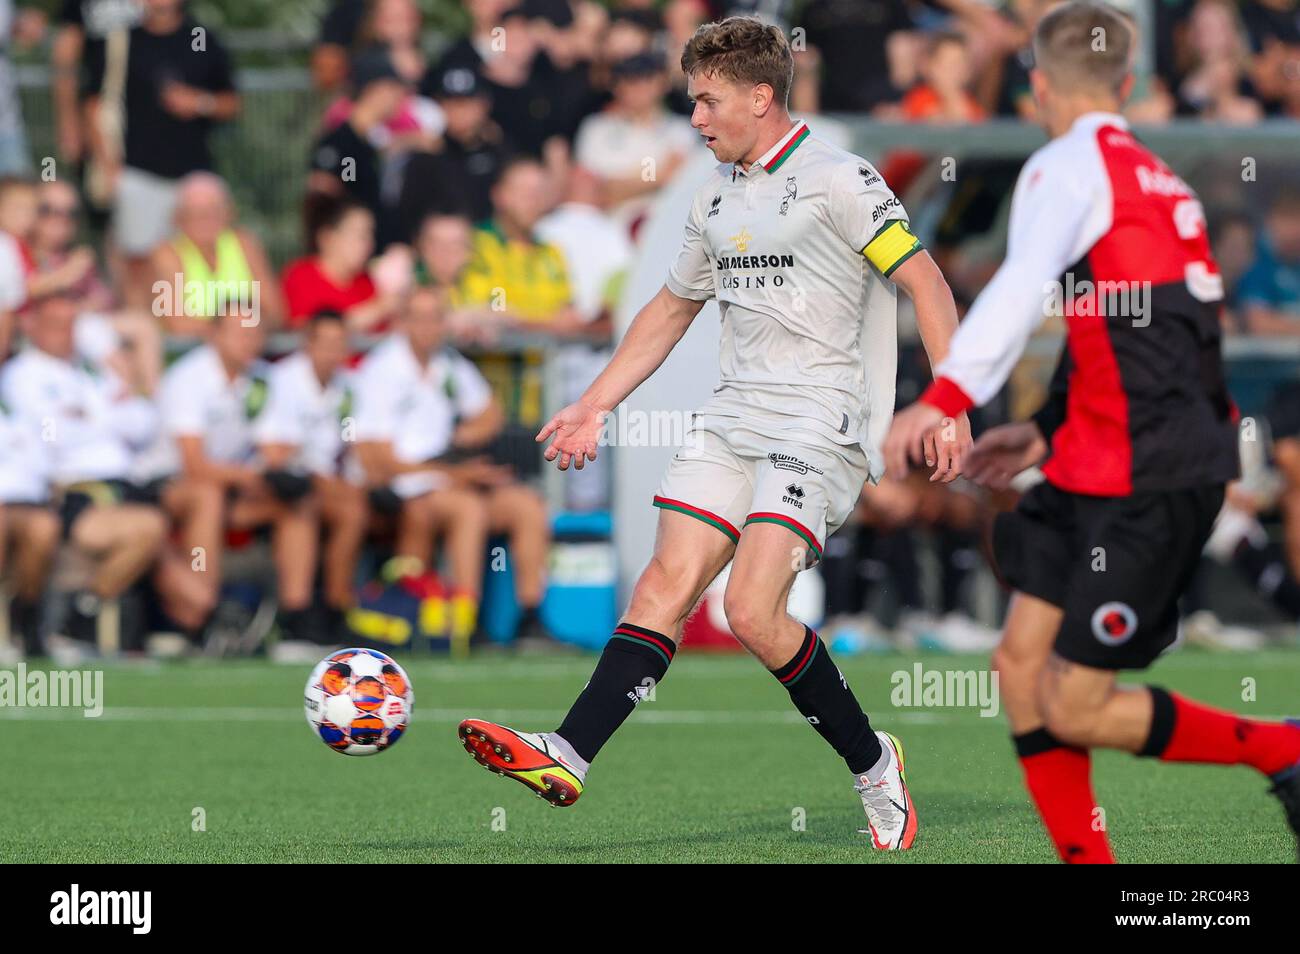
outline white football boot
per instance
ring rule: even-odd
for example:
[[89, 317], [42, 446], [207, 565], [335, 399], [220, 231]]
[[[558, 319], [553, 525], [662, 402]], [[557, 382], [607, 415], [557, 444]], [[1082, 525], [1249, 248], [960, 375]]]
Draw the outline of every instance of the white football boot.
[[890, 763], [878, 780], [872, 783], [866, 774], [857, 777], [855, 789], [859, 794], [868, 819], [868, 831], [871, 835], [873, 847], [882, 850], [906, 850], [913, 846], [918, 828], [918, 820], [905, 780], [903, 746], [891, 733], [876, 731], [877, 736], [890, 759]]

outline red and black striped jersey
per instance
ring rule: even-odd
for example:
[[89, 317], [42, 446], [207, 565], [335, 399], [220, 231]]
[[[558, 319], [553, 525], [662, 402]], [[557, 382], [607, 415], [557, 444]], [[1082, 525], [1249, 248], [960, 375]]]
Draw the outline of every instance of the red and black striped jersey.
[[1226, 482], [1239, 473], [1234, 410], [1224, 379], [1218, 318], [1223, 296], [1222, 282], [1210, 250], [1202, 207], [1193, 191], [1130, 132], [1123, 117], [1107, 112], [1081, 116], [1069, 131], [1035, 152], [1022, 169], [1013, 198], [1006, 260], [969, 311], [923, 400], [953, 414], [991, 399], [1003, 385], [1030, 335], [1049, 313], [1065, 315], [1067, 340], [1048, 405], [1036, 418], [1051, 441], [1052, 453], [1042, 470], [1053, 485], [1071, 492], [1108, 497]]

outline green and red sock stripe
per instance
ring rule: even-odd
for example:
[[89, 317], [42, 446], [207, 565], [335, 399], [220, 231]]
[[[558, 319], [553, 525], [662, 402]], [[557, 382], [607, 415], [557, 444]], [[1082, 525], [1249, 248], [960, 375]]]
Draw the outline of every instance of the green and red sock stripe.
[[771, 523], [783, 526], [791, 530], [804, 539], [819, 560], [822, 555], [822, 547], [811, 530], [792, 518], [784, 514], [772, 512], [756, 512], [751, 514], [746, 518], [744, 526], [747, 526], [752, 523]]
[[661, 657], [665, 665], [670, 664], [675, 654], [675, 646], [672, 640], [661, 634], [651, 630], [628, 623], [620, 623], [616, 628], [611, 638], [624, 640], [651, 650]]
[[696, 518], [718, 529], [730, 538], [733, 543], [738, 543], [740, 532], [735, 526], [718, 515], [675, 499], [655, 495], [653, 499], [653, 505], [659, 508], [675, 511]]
[[772, 672], [781, 684], [790, 687], [797, 683], [807, 672], [820, 651], [821, 641], [815, 632], [809, 627], [805, 626], [805, 637], [798, 651], [786, 665]]

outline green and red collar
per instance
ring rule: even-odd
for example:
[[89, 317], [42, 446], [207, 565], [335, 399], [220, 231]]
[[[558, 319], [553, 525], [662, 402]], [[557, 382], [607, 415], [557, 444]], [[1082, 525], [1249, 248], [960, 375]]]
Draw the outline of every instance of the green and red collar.
[[773, 146], [769, 152], [759, 159], [759, 164], [770, 174], [775, 172], [810, 134], [807, 124], [799, 121], [790, 132]]
[[[774, 173], [795, 151], [802, 142], [807, 139], [810, 134], [810, 130], [805, 122], [800, 121], [795, 124], [771, 149], [750, 166], [751, 173], [756, 165], [760, 167], [768, 174]], [[733, 165], [733, 181], [736, 174], [745, 175], [745, 171], [740, 169], [738, 165]]]

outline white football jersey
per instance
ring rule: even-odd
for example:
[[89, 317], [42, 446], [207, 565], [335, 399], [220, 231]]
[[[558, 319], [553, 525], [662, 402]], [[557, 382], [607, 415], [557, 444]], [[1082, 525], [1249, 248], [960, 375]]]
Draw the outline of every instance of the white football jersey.
[[200, 437], [205, 455], [211, 460], [225, 464], [251, 463], [255, 458], [254, 421], [264, 406], [267, 394], [266, 367], [260, 360], [231, 379], [213, 346], [204, 345], [195, 348], [173, 364], [163, 375], [158, 394], [158, 405], [162, 421], [161, 434], [157, 442], [137, 461], [136, 479], [148, 479], [175, 474], [180, 470], [181, 461], [176, 439], [182, 437]]
[[322, 385], [307, 355], [302, 352], [295, 352], [272, 365], [268, 374], [268, 391], [266, 405], [254, 423], [254, 433], [257, 444], [285, 444], [298, 448], [293, 464], [312, 473], [324, 475], [338, 475], [345, 450], [344, 427], [351, 414], [352, 396], [348, 373], [339, 372], [327, 384]]
[[29, 346], [6, 364], [0, 380], [0, 394], [15, 418], [25, 419], [46, 444], [51, 480], [60, 484], [128, 477], [137, 451], [148, 444], [157, 434], [158, 416], [151, 400], [129, 394], [116, 377], [81, 359], [65, 360]]
[[909, 229], [907, 213], [870, 162], [812, 137], [805, 123], [799, 122], [746, 172], [733, 164], [722, 165], [695, 196], [686, 227], [684, 245], [669, 273], [666, 286], [677, 296], [695, 300], [717, 299], [721, 314], [720, 381], [713, 398], [698, 410], [704, 427], [710, 415], [746, 418], [765, 428], [811, 429], [837, 444], [859, 444], [871, 460], [873, 478], [884, 470], [879, 450], [892, 418], [897, 360], [897, 291], [888, 276], [923, 247]]

